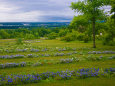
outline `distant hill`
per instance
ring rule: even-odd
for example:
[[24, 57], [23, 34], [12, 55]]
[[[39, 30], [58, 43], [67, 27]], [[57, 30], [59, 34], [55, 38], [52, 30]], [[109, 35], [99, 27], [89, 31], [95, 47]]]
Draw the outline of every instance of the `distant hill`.
[[71, 23], [69, 22], [0, 22], [0, 29], [15, 29], [22, 28], [26, 28], [31, 29], [29, 28], [40, 27], [49, 28], [53, 28], [60, 27], [67, 26]]

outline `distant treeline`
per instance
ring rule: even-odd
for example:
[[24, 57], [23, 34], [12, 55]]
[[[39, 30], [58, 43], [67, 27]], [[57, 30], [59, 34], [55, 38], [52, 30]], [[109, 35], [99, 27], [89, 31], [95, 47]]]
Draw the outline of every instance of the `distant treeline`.
[[64, 27], [69, 25], [71, 23], [69, 22], [1, 22], [0, 25], [0, 29], [14, 29], [25, 28], [26, 29], [39, 28], [37, 27], [41, 28], [42, 27], [47, 28], [51, 28]]

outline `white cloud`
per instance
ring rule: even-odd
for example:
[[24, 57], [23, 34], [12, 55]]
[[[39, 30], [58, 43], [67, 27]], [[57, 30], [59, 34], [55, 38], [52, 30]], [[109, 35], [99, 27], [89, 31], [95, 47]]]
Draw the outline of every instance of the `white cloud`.
[[[14, 4], [16, 3], [11, 3], [7, 2], [7, 0], [4, 2], [2, 1], [0, 4], [0, 22], [20, 22], [18, 21], [23, 22], [27, 22], [31, 21], [35, 22], [40, 21], [45, 21], [45, 16], [49, 17], [48, 16], [52, 17], [50, 16], [59, 16], [66, 17], [70, 17], [74, 16], [74, 12], [69, 8], [69, 5], [65, 6], [69, 0], [65, 1], [67, 0], [60, 1], [62, 0], [48, 0], [47, 6], [48, 4], [49, 2], [49, 6], [56, 7], [58, 8], [58, 6], [60, 7], [61, 5], [62, 7], [61, 9], [59, 8], [60, 10], [56, 10], [52, 8], [52, 10], [48, 9], [49, 10], [41, 10], [43, 8], [40, 8], [40, 10], [31, 10], [27, 11], [28, 9], [25, 8], [24, 4], [22, 5], [18, 3]], [[31, 3], [28, 2], [29, 4], [29, 5], [25, 7], [29, 7], [29, 6]], [[32, 3], [33, 5], [34, 3], [37, 4], [34, 2]], [[22, 2], [21, 0], [20, 2]], [[27, 1], [25, 2], [27, 3]], [[39, 2], [38, 4], [40, 4]], [[56, 21], [55, 19], [54, 21]]]
[[46, 16], [58, 16], [67, 17], [71, 17], [75, 15], [76, 13], [71, 10], [67, 9], [59, 11], [48, 11], [50, 12], [46, 11], [43, 11], [43, 15]]
[[0, 13], [7, 13], [12, 12], [18, 9], [20, 8], [18, 7], [16, 7], [15, 5], [15, 7], [10, 4], [6, 3], [0, 3]]
[[9, 3], [0, 3], [0, 22], [20, 22], [18, 21], [25, 22], [29, 21], [27, 22], [32, 21], [37, 21], [41, 18], [38, 17], [42, 15], [42, 12], [38, 11], [33, 11], [25, 12], [21, 12], [19, 11], [20, 7], [19, 6], [15, 6]]
[[39, 20], [41, 20], [40, 17], [42, 13], [38, 11], [33, 11], [29, 12], [19, 13], [12, 14], [14, 13], [7, 13], [9, 14], [3, 13], [1, 13], [0, 16], [1, 17], [0, 20], [2, 22], [15, 22], [13, 21], [18, 22], [20, 22], [18, 21], [23, 22], [27, 22], [31, 21], [36, 22]]
[[[57, 21], [55, 20], [56, 19], [52, 20], [54, 16], [55, 17], [65, 17], [63, 18], [62, 19], [66, 18], [70, 18], [70, 22], [71, 20], [74, 15], [78, 15], [78, 13], [76, 13], [69, 7], [71, 4], [71, 2], [79, 1], [77, 0], [0, 0], [0, 22], [31, 22], [31, 21], [35, 22], [39, 21], [37, 22], [44, 21]], [[103, 8], [107, 11], [110, 9], [105, 7]], [[61, 21], [66, 21], [64, 20], [60, 20]], [[58, 21], [59, 21], [59, 19], [57, 19]], [[52, 19], [51, 17], [52, 15]]]

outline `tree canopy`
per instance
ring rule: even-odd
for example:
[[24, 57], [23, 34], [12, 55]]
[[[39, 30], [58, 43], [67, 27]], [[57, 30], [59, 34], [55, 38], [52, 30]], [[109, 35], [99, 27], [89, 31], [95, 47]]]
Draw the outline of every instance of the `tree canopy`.
[[111, 8], [111, 12], [109, 13], [114, 14], [110, 17], [113, 19], [114, 19], [114, 24], [115, 22], [115, 0], [111, 0], [111, 4], [110, 2]]
[[86, 29], [89, 24], [89, 22], [88, 18], [84, 15], [77, 15], [79, 16], [74, 16], [73, 20], [71, 21], [70, 26], [79, 31], [80, 32], [85, 32]]
[[87, 16], [90, 21], [92, 22], [93, 36], [93, 47], [95, 48], [96, 47], [95, 42], [95, 23], [97, 19], [99, 19], [104, 18], [102, 16], [104, 15], [103, 10], [102, 10], [99, 8], [105, 5], [108, 5], [110, 2], [110, 0], [83, 0], [85, 1], [72, 2], [70, 8], [71, 6], [72, 10], [76, 10], [74, 11], [79, 12]]

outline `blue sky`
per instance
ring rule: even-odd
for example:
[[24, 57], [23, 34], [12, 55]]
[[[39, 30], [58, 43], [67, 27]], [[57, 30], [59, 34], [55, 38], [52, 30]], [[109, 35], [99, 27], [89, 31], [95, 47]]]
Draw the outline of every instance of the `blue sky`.
[[[79, 1], [77, 0], [0, 0], [0, 22], [70, 22], [72, 19], [74, 15], [79, 15], [69, 8], [70, 4], [71, 6], [71, 2]], [[109, 7], [105, 7], [103, 8], [107, 11], [111, 8]]]

